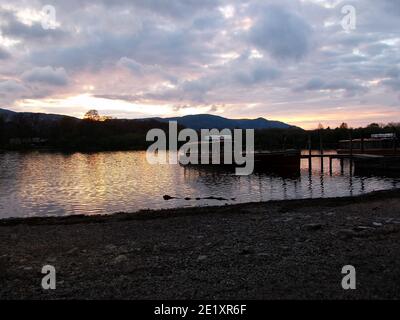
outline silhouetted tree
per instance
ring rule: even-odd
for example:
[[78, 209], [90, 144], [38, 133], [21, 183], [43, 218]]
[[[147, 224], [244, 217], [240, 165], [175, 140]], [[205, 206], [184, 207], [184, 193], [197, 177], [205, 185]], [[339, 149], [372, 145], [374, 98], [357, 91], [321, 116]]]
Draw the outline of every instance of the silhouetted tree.
[[372, 123], [368, 125], [367, 128], [372, 129], [379, 129], [382, 127], [377, 123]]
[[101, 119], [101, 118], [98, 111], [93, 109], [94, 110], [90, 110], [85, 114], [83, 119], [85, 120], [96, 121], [100, 121]]

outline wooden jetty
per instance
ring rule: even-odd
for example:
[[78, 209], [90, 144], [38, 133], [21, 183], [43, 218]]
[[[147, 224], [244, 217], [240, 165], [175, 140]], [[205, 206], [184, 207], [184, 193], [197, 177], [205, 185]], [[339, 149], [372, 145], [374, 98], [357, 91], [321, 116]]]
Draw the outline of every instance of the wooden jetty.
[[367, 157], [358, 157], [354, 158], [354, 162], [356, 167], [359, 172], [373, 171], [393, 173], [395, 172], [400, 173], [400, 156], [374, 156], [370, 155]]
[[[321, 169], [323, 172], [323, 161], [325, 158], [329, 159], [329, 170], [331, 174], [333, 171], [333, 160], [340, 160], [340, 164], [342, 171], [344, 166], [344, 161], [346, 160], [350, 161], [350, 170], [355, 163], [375, 163], [379, 158], [379, 160], [386, 157], [378, 155], [362, 154], [309, 154], [305, 155], [300, 155], [301, 159], [309, 159], [309, 170], [312, 170], [312, 159], [315, 158], [321, 159]], [[400, 161], [400, 157], [399, 158]]]
[[303, 159], [308, 159], [309, 169], [311, 172], [312, 168], [312, 158], [321, 158], [321, 171], [324, 171], [324, 159], [329, 158], [329, 170], [332, 175], [333, 168], [333, 160], [336, 159], [340, 160], [341, 171], [343, 172], [344, 165], [344, 161], [347, 160], [350, 162], [350, 173], [352, 174], [354, 165], [359, 171], [372, 170], [400, 172], [400, 155], [398, 147], [398, 140], [395, 133], [389, 134], [379, 134], [371, 135], [371, 139], [352, 139], [352, 132], [350, 131], [349, 140], [342, 140], [339, 143], [341, 147], [337, 150], [337, 154], [324, 154], [322, 139], [320, 134], [320, 139], [319, 154], [313, 154], [311, 146], [311, 136], [309, 136], [308, 143], [308, 154], [300, 156]]
[[[319, 148], [318, 153], [314, 153], [311, 146], [311, 136], [309, 136], [308, 143], [308, 154], [301, 154], [300, 150], [290, 149], [283, 149], [279, 151], [254, 151], [255, 170], [264, 170], [277, 169], [286, 171], [293, 170], [299, 171], [301, 167], [301, 159], [307, 159], [309, 171], [312, 172], [312, 160], [316, 158], [320, 160], [321, 172], [324, 172], [324, 160], [329, 159], [329, 172], [333, 175], [333, 160], [339, 160], [342, 173], [344, 170], [344, 162], [348, 160], [349, 164], [350, 174], [353, 174], [353, 169], [356, 165], [358, 169], [371, 170], [395, 171], [400, 172], [400, 155], [398, 154], [397, 139], [395, 135], [384, 135], [384, 137], [375, 137], [368, 140], [360, 139], [360, 141], [353, 139], [350, 131], [350, 140], [345, 140], [347, 149], [340, 149], [336, 154], [325, 153], [323, 146], [322, 136], [320, 134]], [[219, 160], [216, 164], [213, 161], [212, 151], [210, 149], [210, 153], [203, 156], [201, 153], [194, 153], [194, 157], [198, 159], [198, 165], [215, 166], [219, 167], [230, 166], [235, 166], [235, 161], [231, 162], [225, 162], [223, 152], [219, 156]], [[374, 141], [374, 142], [383, 140], [386, 144], [386, 140], [391, 141], [387, 146], [380, 142], [379, 147], [386, 146], [392, 154], [378, 154], [365, 152], [373, 149], [374, 145], [364, 145], [365, 141], [369, 142]], [[210, 142], [220, 144], [220, 150], [224, 150], [224, 146], [225, 138]], [[199, 145], [203, 144], [200, 141]], [[226, 165], [225, 163], [231, 163]]]
[[[253, 152], [254, 162], [254, 168], [258, 170], [280, 169], [295, 170], [300, 170], [300, 166], [301, 152], [298, 150], [290, 149], [285, 150], [273, 151], [257, 151]], [[232, 151], [229, 155], [232, 160], [228, 162], [224, 161], [225, 153], [221, 152], [221, 154], [217, 158], [218, 160], [216, 164], [213, 158], [214, 158], [212, 153], [204, 155], [200, 153], [193, 153], [192, 156], [199, 161], [194, 165], [203, 166], [229, 167], [231, 166], [243, 166], [243, 164], [237, 165]], [[247, 152], [243, 152], [242, 155], [245, 156]], [[191, 155], [188, 152], [186, 155], [187, 156]], [[190, 165], [194, 166], [192, 163]], [[181, 159], [179, 162], [181, 163]]]
[[386, 156], [400, 156], [400, 151], [398, 148], [398, 140], [396, 134], [392, 133], [393, 134], [372, 134], [371, 138], [351, 139], [351, 135], [349, 140], [343, 140], [339, 141], [339, 147], [336, 152], [345, 154], [351, 152], [357, 154], [383, 155]]

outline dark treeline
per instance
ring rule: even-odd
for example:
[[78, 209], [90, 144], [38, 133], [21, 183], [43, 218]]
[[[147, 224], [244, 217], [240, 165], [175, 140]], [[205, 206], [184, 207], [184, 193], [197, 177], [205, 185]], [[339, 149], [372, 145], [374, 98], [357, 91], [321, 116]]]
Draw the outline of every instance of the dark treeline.
[[372, 134], [387, 133], [394, 133], [398, 136], [400, 132], [400, 123], [391, 123], [386, 125], [373, 123], [365, 127], [355, 128], [349, 128], [347, 124], [343, 123], [338, 127], [333, 129], [331, 128], [323, 128], [321, 125], [319, 129], [311, 130], [291, 129], [283, 130], [277, 129], [261, 130], [256, 132], [255, 142], [256, 148], [261, 149], [265, 148], [270, 150], [277, 149], [291, 148], [298, 149], [308, 149], [309, 139], [311, 139], [311, 143], [312, 149], [318, 149], [322, 146], [323, 149], [336, 149], [340, 140], [358, 139], [365, 138], [370, 138]]
[[[87, 119], [82, 120], [66, 116], [55, 119], [44, 118], [37, 114], [18, 114], [11, 120], [6, 120], [0, 116], [0, 149], [11, 149], [52, 148], [56, 149], [89, 151], [102, 150], [145, 150], [152, 142], [146, 142], [146, 134], [150, 129], [159, 128], [168, 133], [168, 124], [153, 120], [136, 120], [106, 119], [102, 121]], [[309, 138], [311, 138], [312, 149], [319, 149], [321, 141], [324, 149], [336, 149], [339, 141], [351, 138], [356, 139], [361, 137], [368, 138], [373, 134], [380, 133], [400, 133], [400, 123], [393, 123], [386, 125], [372, 124], [364, 128], [349, 128], [345, 123], [334, 129], [321, 127], [315, 130], [303, 130], [298, 128], [288, 129], [273, 129], [257, 130], [255, 134], [255, 141], [256, 149], [272, 150], [293, 148], [298, 149], [307, 149]]]
[[168, 124], [163, 123], [153, 120], [126, 120], [108, 119], [104, 121], [96, 121], [88, 119], [82, 120], [70, 117], [64, 117], [54, 120], [41, 119], [34, 114], [28, 115], [18, 115], [14, 117], [12, 121], [6, 121], [0, 117], [0, 144], [3, 149], [24, 149], [49, 148], [69, 150], [95, 151], [96, 150], [145, 150], [152, 142], [146, 142], [146, 135], [149, 130], [155, 128], [159, 128], [168, 131]]

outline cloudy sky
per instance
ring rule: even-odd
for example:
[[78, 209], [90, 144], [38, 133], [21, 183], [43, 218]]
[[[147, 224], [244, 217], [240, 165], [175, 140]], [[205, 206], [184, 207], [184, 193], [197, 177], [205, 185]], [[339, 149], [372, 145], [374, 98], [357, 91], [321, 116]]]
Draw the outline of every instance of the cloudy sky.
[[[263, 1], [207, 0], [0, 0], [0, 107], [18, 111], [31, 111], [66, 114], [81, 117], [89, 109], [97, 109], [103, 114], [124, 118], [210, 113], [232, 118], [261, 117], [283, 121], [306, 128], [315, 128], [319, 124], [335, 126], [344, 121], [354, 126], [377, 122], [400, 122], [400, 0], [365, 0], [351, 1], [329, 0], [267, 0]], [[341, 10], [348, 4], [355, 9], [356, 20], [346, 20], [351, 15]], [[345, 22], [355, 22], [355, 30], [350, 28]], [[55, 21], [51, 14], [51, 8], [55, 8]]]

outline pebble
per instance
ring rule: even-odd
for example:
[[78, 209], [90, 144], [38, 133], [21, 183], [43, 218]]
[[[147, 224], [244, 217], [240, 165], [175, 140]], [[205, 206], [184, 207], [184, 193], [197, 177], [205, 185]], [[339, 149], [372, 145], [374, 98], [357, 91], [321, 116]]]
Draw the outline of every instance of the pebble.
[[128, 260], [128, 258], [124, 255], [120, 255], [118, 256], [112, 261], [116, 264], [123, 263], [123, 262], [127, 262]]
[[310, 231], [314, 231], [322, 229], [323, 225], [318, 223], [312, 223], [314, 224], [310, 224], [304, 225], [304, 228]]
[[351, 238], [358, 235], [357, 234], [357, 233], [350, 229], [342, 229], [338, 231], [337, 235], [343, 239]]
[[112, 251], [116, 250], [117, 247], [115, 245], [109, 244], [110, 245], [106, 245], [105, 248], [107, 251]]
[[72, 254], [76, 252], [77, 250], [78, 252], [78, 248], [76, 247], [73, 248], [68, 251], [67, 250], [67, 254]]
[[199, 261], [205, 260], [207, 257], [206, 255], [199, 255], [197, 259]]
[[255, 251], [250, 248], [245, 248], [241, 250], [240, 254], [243, 255], [249, 255], [255, 253], [253, 252]]
[[256, 255], [261, 256], [270, 256], [270, 254], [266, 253], [259, 253]]
[[358, 227], [354, 227], [353, 230], [356, 231], [360, 232], [363, 231], [372, 229], [371, 227], [363, 226], [356, 226]]

